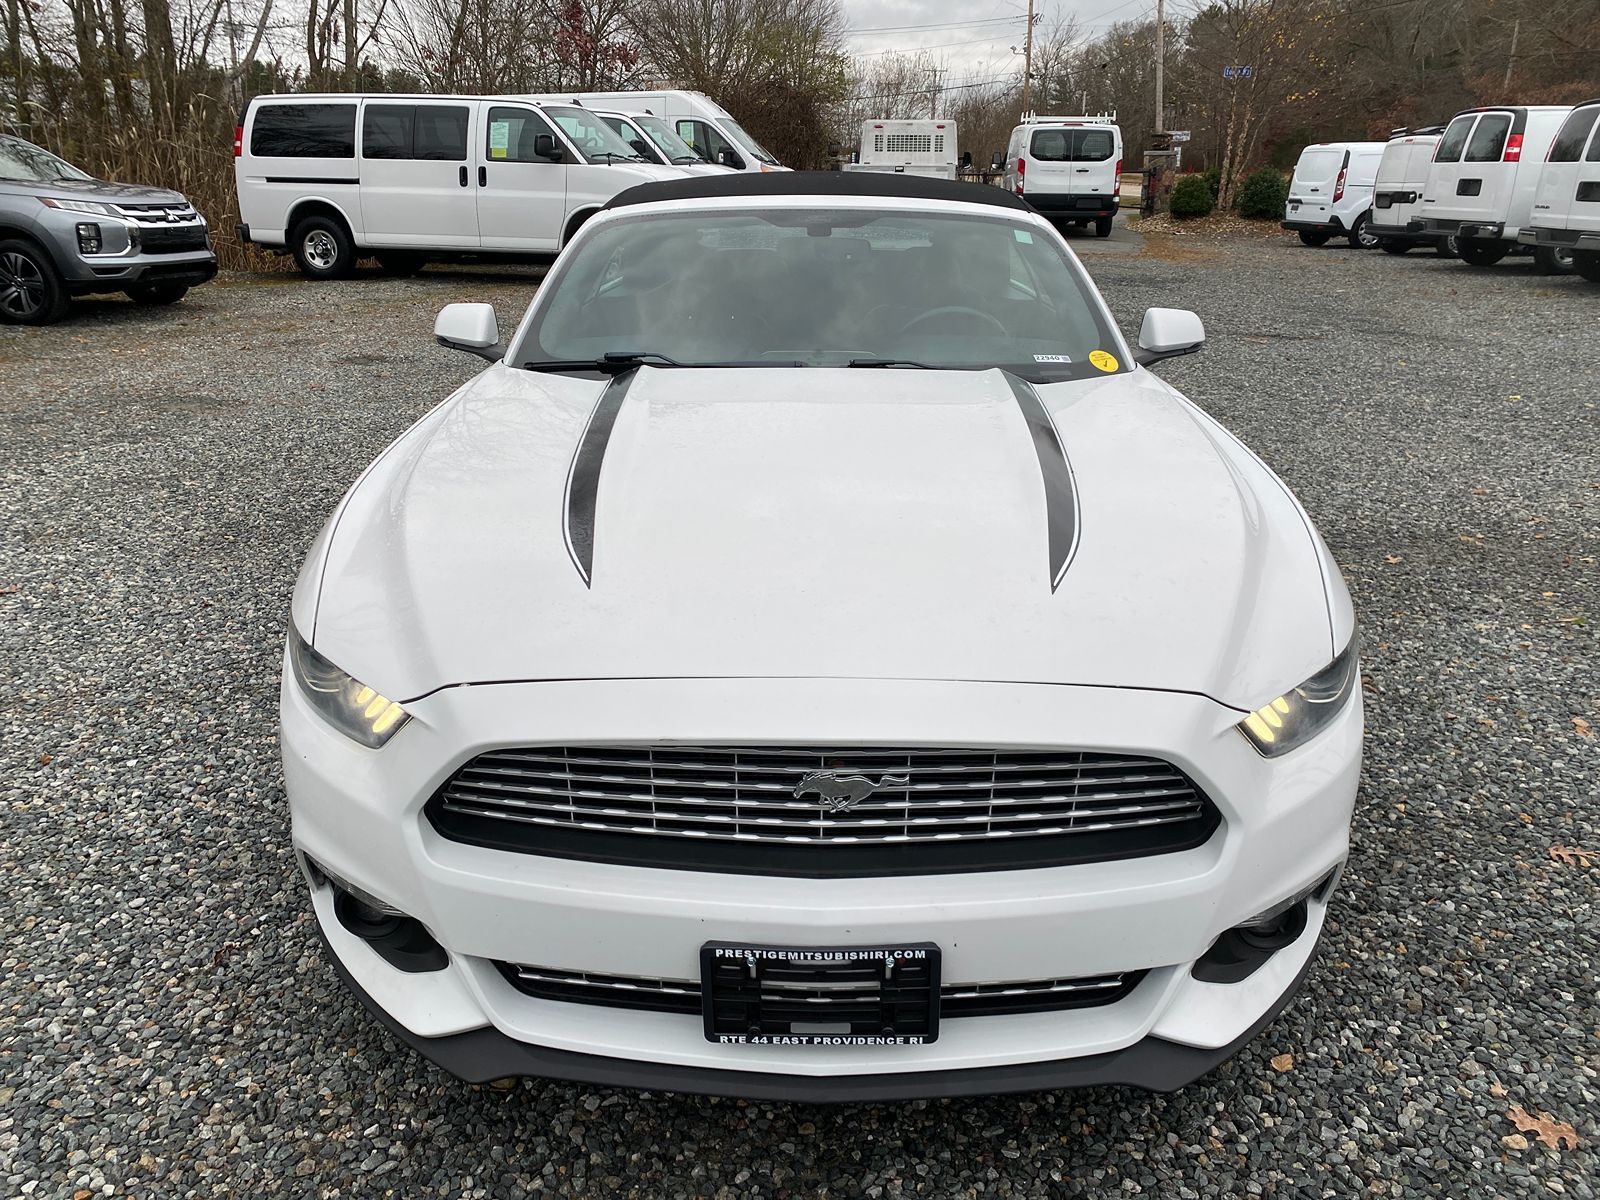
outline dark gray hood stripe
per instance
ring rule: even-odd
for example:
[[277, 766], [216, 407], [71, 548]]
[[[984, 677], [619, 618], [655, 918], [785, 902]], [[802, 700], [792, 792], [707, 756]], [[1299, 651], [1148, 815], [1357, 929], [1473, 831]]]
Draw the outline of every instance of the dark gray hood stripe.
[[1004, 373], [1026, 421], [1040, 466], [1045, 492], [1048, 540], [1048, 567], [1052, 593], [1059, 586], [1077, 550], [1080, 535], [1079, 506], [1075, 478], [1061, 440], [1047, 409], [1034, 388], [1026, 381], [1009, 373]]
[[610, 436], [626, 394], [637, 371], [629, 371], [610, 378], [593, 409], [569, 469], [564, 514], [566, 544], [571, 557], [587, 587], [592, 585], [596, 511], [600, 473]]

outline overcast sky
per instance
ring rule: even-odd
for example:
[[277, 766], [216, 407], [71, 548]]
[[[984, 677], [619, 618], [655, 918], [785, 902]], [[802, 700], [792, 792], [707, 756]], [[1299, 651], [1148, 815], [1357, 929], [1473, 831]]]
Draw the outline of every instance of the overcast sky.
[[[1026, 0], [842, 0], [852, 32], [846, 43], [857, 59], [887, 51], [928, 50], [949, 72], [946, 84], [985, 80], [1020, 73], [1021, 56], [1012, 54], [1010, 46], [1022, 47], [1025, 30]], [[1073, 16], [1087, 35], [1098, 35], [1113, 23], [1154, 15], [1154, 0], [1035, 0], [1036, 11], [1046, 23]]]

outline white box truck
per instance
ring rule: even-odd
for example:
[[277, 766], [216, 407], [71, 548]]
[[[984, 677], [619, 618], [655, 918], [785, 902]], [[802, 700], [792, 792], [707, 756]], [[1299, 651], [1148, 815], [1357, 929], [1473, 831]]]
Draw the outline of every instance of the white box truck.
[[955, 180], [958, 173], [957, 127], [954, 121], [934, 119], [877, 119], [863, 122], [856, 161], [843, 165], [844, 171], [907, 174]]

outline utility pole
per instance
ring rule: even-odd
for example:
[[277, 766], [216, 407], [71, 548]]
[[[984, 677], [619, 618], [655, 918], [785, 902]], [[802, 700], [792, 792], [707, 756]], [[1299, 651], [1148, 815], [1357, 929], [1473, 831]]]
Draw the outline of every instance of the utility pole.
[[1502, 89], [1503, 93], [1509, 93], [1517, 51], [1518, 38], [1520, 27], [1520, 18], [1517, 18], [1514, 23], [1509, 55]]
[[1156, 0], [1155, 63], [1155, 102], [1154, 133], [1161, 134], [1164, 129], [1164, 0]]
[[1033, 37], [1034, 13], [1034, 0], [1028, 0], [1027, 17], [1027, 28], [1025, 38], [1025, 67], [1022, 94], [1022, 110], [1026, 113], [1031, 109], [1031, 82], [1032, 70], [1031, 66]]
[[940, 88], [939, 84], [940, 72], [937, 68], [930, 68], [932, 79], [932, 86], [930, 94], [930, 118], [937, 118], [937, 111]]

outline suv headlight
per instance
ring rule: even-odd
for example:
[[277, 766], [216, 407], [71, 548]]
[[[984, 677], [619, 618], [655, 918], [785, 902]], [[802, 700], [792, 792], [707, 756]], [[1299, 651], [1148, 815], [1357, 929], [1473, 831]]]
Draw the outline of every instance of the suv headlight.
[[345, 673], [313, 649], [295, 630], [291, 629], [289, 640], [291, 667], [300, 688], [320, 714], [341, 732], [360, 743], [374, 749], [383, 746], [410, 717], [401, 706]]
[[1349, 700], [1359, 676], [1359, 631], [1333, 662], [1306, 681], [1251, 713], [1237, 727], [1264, 757], [1277, 757], [1303, 745], [1327, 727]]
[[71, 199], [41, 198], [41, 203], [47, 206], [61, 210], [103, 216], [112, 216], [116, 215], [110, 206], [100, 202]]

